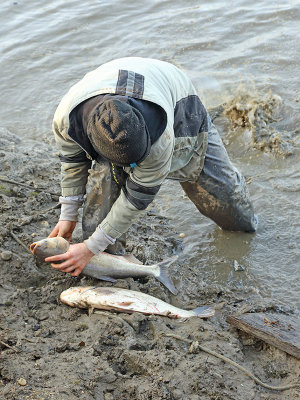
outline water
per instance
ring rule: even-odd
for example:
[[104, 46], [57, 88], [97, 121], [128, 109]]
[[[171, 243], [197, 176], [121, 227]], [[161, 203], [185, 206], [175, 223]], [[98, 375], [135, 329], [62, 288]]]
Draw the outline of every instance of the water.
[[[299, 140], [299, 129], [300, 1], [267, 0], [250, 4], [245, 0], [238, 0], [233, 7], [224, 1], [167, 1], [130, 2], [121, 0], [105, 1], [51, 1], [44, 3], [36, 0], [10, 1], [4, 0], [1, 4], [1, 32], [0, 87], [1, 93], [0, 126], [20, 136], [37, 140], [45, 134], [51, 135], [51, 123], [56, 106], [66, 91], [88, 71], [111, 59], [126, 56], [139, 56], [157, 58], [174, 63], [190, 75], [206, 107], [219, 105], [235, 95], [240, 84], [253, 96], [261, 97], [270, 90], [283, 99], [277, 130]], [[199, 214], [191, 203], [185, 199], [176, 184], [165, 185], [161, 193], [163, 214], [170, 215], [177, 230], [186, 233], [185, 244], [182, 257], [188, 262], [206, 270], [210, 280], [228, 285], [249, 276], [269, 296], [288, 306], [300, 308], [299, 201], [300, 180], [299, 167], [299, 146], [293, 143], [294, 156], [286, 157], [253, 149], [249, 131], [236, 131], [227, 136], [228, 126], [222, 120], [217, 127], [226, 141], [231, 158], [246, 177], [254, 177], [249, 187], [260, 222], [256, 235], [223, 232], [214, 224]], [[243, 278], [232, 267], [235, 259], [247, 269]]]

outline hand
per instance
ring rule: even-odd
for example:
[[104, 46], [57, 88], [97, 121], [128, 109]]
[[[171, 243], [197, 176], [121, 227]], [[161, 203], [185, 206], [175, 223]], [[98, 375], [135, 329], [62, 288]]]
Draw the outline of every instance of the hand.
[[51, 266], [56, 269], [70, 274], [72, 276], [78, 276], [94, 255], [94, 253], [90, 251], [84, 243], [80, 243], [78, 244], [70, 245], [69, 249], [66, 253], [54, 256], [48, 257], [44, 260], [47, 262], [52, 262], [63, 261], [61, 264], [51, 263]]
[[58, 236], [62, 237], [66, 239], [70, 242], [72, 242], [72, 233], [74, 230], [76, 226], [76, 221], [74, 221], [60, 220], [52, 231], [48, 237], [50, 237], [49, 238]]

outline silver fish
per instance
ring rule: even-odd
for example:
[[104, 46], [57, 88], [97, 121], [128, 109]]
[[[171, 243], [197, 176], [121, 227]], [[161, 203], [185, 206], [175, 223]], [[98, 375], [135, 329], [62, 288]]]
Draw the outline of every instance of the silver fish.
[[96, 309], [112, 310], [129, 313], [138, 312], [145, 314], [153, 314], [177, 318], [188, 318], [196, 316], [202, 318], [207, 318], [214, 315], [214, 309], [208, 305], [190, 310], [184, 310], [171, 305], [159, 299], [144, 293], [120, 288], [110, 287], [71, 287], [61, 293], [60, 300], [64, 303], [73, 307]]
[[[153, 276], [170, 290], [171, 293], [176, 294], [178, 293], [168, 274], [168, 268], [178, 257], [174, 256], [153, 265], [144, 265], [132, 255], [122, 256], [117, 256], [103, 252], [95, 255], [85, 267], [83, 271], [84, 275], [107, 281], [116, 282], [115, 278], [138, 277]], [[61, 237], [55, 237], [53, 238], [47, 238], [31, 244], [30, 249], [32, 253], [40, 259], [44, 259], [47, 257], [65, 253], [68, 249], [70, 245], [68, 241]]]

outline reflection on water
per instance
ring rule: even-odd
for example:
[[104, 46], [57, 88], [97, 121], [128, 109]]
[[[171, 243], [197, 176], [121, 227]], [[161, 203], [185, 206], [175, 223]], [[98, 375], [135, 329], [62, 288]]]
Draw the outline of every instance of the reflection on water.
[[[163, 213], [174, 215], [168, 208], [182, 211], [174, 223], [178, 231], [186, 233], [183, 256], [187, 263], [210, 271], [209, 279], [225, 284], [249, 277], [283, 303], [300, 307], [299, 292], [299, 202], [299, 134], [300, 114], [299, 110], [300, 20], [300, 1], [285, 0], [278, 2], [267, 0], [257, 3], [240, 0], [229, 8], [227, 2], [214, 0], [201, 4], [194, 0], [172, 2], [152, 0], [143, 4], [123, 0], [103, 1], [55, 0], [45, 3], [36, 1], [4, 0], [1, 4], [1, 56], [0, 61], [1, 71], [0, 84], [2, 104], [0, 111], [1, 126], [22, 137], [39, 139], [43, 135], [50, 135], [52, 117], [59, 100], [67, 90], [89, 70], [114, 58], [126, 56], [151, 57], [171, 61], [188, 72], [205, 104], [209, 107], [226, 103], [236, 95], [240, 82], [252, 92], [254, 87], [259, 99], [270, 91], [283, 100], [276, 124], [277, 131], [286, 138], [292, 137], [294, 154], [287, 158], [252, 148], [250, 129], [228, 132], [229, 124], [221, 119], [216, 122], [232, 159], [249, 180], [249, 187], [260, 222], [257, 234], [253, 235], [221, 232], [212, 222], [201, 216], [187, 199], [183, 199], [179, 185], [172, 184], [164, 187]], [[233, 272], [232, 265], [234, 259], [246, 267], [246, 272]], [[264, 129], [270, 129], [272, 121], [266, 121]], [[169, 195], [173, 202], [166, 201]]]

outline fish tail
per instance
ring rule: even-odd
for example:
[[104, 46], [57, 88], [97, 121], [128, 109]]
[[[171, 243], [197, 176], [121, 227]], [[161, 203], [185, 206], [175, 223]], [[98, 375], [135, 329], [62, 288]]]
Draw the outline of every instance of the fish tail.
[[157, 278], [161, 283], [167, 287], [172, 294], [176, 295], [178, 292], [169, 276], [169, 272], [168, 270], [170, 265], [177, 260], [178, 256], [174, 256], [170, 258], [169, 258], [158, 263], [157, 266], [159, 269], [159, 276], [157, 276]]
[[194, 314], [192, 315], [202, 318], [207, 318], [213, 316], [215, 313], [215, 311], [213, 307], [209, 306], [200, 306], [202, 307], [198, 307], [190, 311]]

